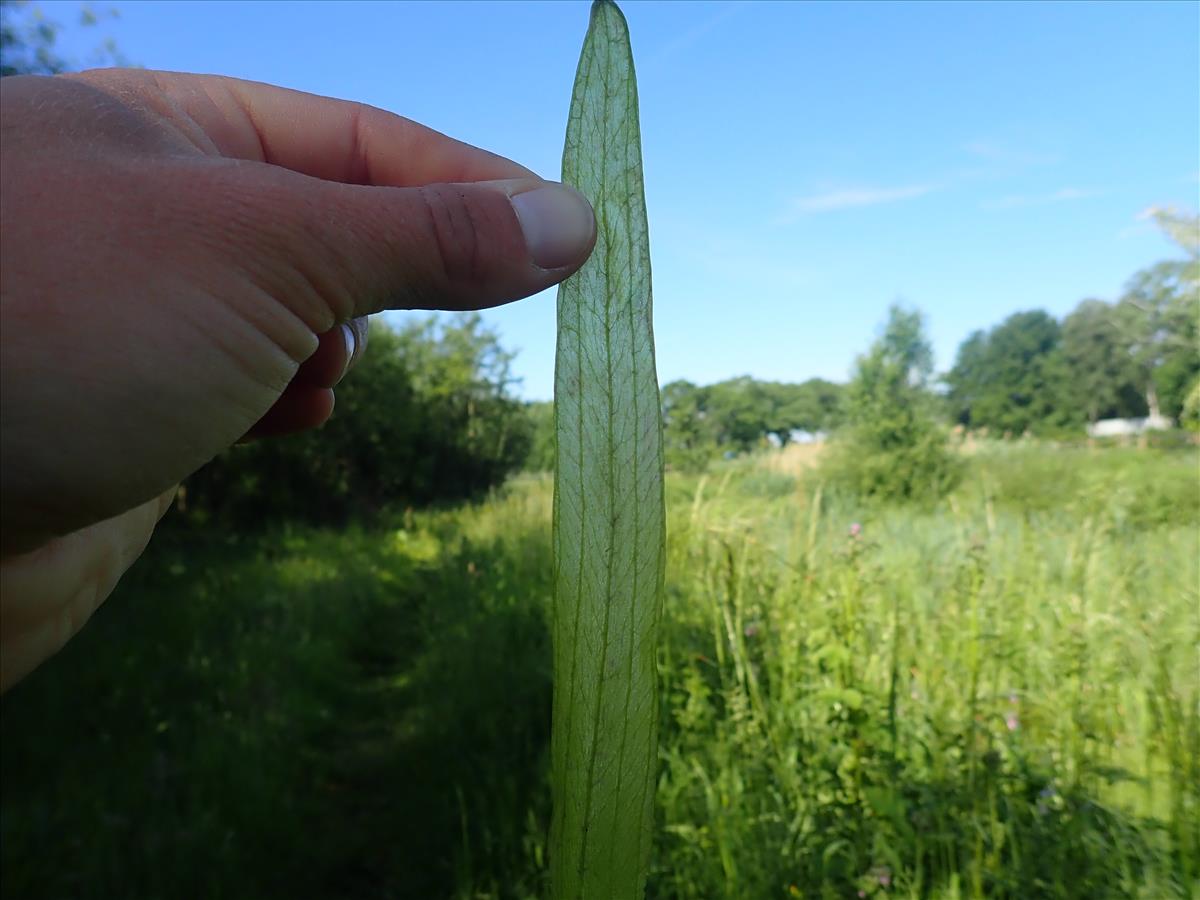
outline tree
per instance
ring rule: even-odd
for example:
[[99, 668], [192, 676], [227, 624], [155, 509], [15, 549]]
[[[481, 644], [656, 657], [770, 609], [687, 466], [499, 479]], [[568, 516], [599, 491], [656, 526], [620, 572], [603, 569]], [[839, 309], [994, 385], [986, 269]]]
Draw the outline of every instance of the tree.
[[959, 346], [953, 368], [942, 378], [948, 389], [945, 402], [953, 420], [962, 426], [970, 426], [972, 422], [972, 410], [979, 397], [986, 391], [990, 376], [989, 369], [987, 334], [981, 330], [975, 330]]
[[522, 467], [528, 472], [552, 472], [555, 466], [556, 448], [556, 431], [555, 410], [553, 401], [536, 401], [525, 404], [525, 413], [528, 419], [531, 436], [529, 452]]
[[1187, 256], [1181, 278], [1194, 289], [1200, 285], [1200, 215], [1191, 215], [1180, 211], [1172, 207], [1153, 207], [1147, 212], [1165, 234], [1183, 250]]
[[395, 331], [373, 320], [369, 350], [337, 389], [337, 404], [331, 421], [318, 431], [234, 447], [192, 476], [184, 487], [192, 520], [228, 523], [242, 527], [292, 520], [335, 524], [398, 504], [416, 505], [475, 497], [496, 485], [528, 459], [533, 429], [524, 407], [510, 395], [509, 355], [476, 313], [448, 320], [429, 318]]
[[932, 352], [920, 313], [893, 306], [883, 333], [866, 354], [858, 358], [854, 375], [846, 390], [846, 425], [835, 437], [833, 450], [824, 468], [832, 482], [860, 496], [884, 500], [928, 499], [943, 495], [952, 488], [960, 476], [961, 466], [948, 447], [947, 435], [936, 418], [929, 385], [932, 372]]
[[716, 441], [719, 446], [739, 452], [746, 452], [763, 446], [766, 436], [770, 432], [773, 409], [771, 393], [763, 382], [759, 382], [748, 376], [741, 376], [706, 387], [704, 394], [706, 416], [715, 428]]
[[[26, 0], [0, 0], [0, 77], [12, 75], [51, 75], [79, 68], [78, 64], [67, 60], [56, 52], [55, 46], [64, 26], [45, 16], [39, 6]], [[128, 65], [113, 40], [109, 39], [101, 44], [93, 54], [92, 65]], [[100, 18], [88, 4], [81, 4], [78, 19], [78, 25], [89, 27], [98, 24]], [[119, 13], [112, 8], [104, 15], [115, 18]]]
[[771, 402], [771, 411], [767, 426], [768, 432], [777, 436], [781, 445], [786, 445], [794, 432], [799, 431], [812, 433], [827, 432], [837, 424], [841, 402], [841, 386], [818, 378], [814, 378], [800, 384], [784, 383], [766, 383], [766, 389]]
[[1138, 272], [1131, 279], [1117, 307], [1118, 320], [1150, 414], [1179, 417], [1189, 388], [1200, 371], [1200, 331], [1197, 320], [1200, 315], [1200, 217], [1186, 215], [1170, 209], [1155, 209], [1150, 212], [1164, 232], [1185, 252], [1186, 259], [1165, 261]]
[[1088, 422], [1094, 422], [1101, 418], [1140, 416], [1146, 414], [1138, 383], [1137, 374], [1129, 355], [1116, 310], [1109, 304], [1097, 299], [1088, 299], [1081, 302], [1063, 321], [1061, 332], [1062, 351], [1068, 374], [1068, 383], [1073, 404], [1084, 411]]
[[1182, 426], [1192, 431], [1200, 432], [1200, 377], [1198, 377], [1188, 390], [1180, 416], [1180, 422]]
[[664, 454], [667, 465], [673, 468], [687, 470], [700, 470], [716, 454], [716, 437], [707, 409], [707, 389], [698, 387], [690, 381], [678, 380], [664, 386], [661, 393], [664, 435]]
[[960, 346], [953, 369], [946, 376], [950, 409], [959, 423], [1005, 432], [1052, 431], [1109, 416], [1165, 415], [1178, 418], [1191, 386], [1200, 375], [1200, 218], [1169, 209], [1155, 209], [1149, 214], [1184, 251], [1186, 259], [1161, 262], [1135, 274], [1115, 306], [1094, 299], [1081, 302], [1059, 327], [1053, 318], [1041, 311], [1017, 313], [989, 331], [975, 331]]
[[1045, 311], [1018, 312], [988, 332], [975, 332], [960, 347], [954, 366], [945, 378], [949, 388], [949, 401], [960, 423], [976, 428], [983, 427], [1012, 434], [1061, 428], [1082, 420], [1082, 413], [1071, 402], [1068, 392], [1068, 369], [1060, 346], [1061, 332], [1057, 321]]
[[769, 436], [774, 436], [780, 445], [787, 445], [795, 431], [821, 432], [830, 430], [839, 420], [842, 387], [821, 379], [812, 379], [801, 384], [758, 381], [746, 375], [704, 387], [682, 380], [669, 383], [662, 389], [665, 452], [668, 464], [678, 468], [697, 469], [722, 452], [746, 452], [762, 446]]
[[22, 0], [0, 0], [0, 77], [23, 74], [54, 74], [66, 70], [67, 64], [54, 50], [59, 29], [58, 25], [42, 16], [37, 8]]

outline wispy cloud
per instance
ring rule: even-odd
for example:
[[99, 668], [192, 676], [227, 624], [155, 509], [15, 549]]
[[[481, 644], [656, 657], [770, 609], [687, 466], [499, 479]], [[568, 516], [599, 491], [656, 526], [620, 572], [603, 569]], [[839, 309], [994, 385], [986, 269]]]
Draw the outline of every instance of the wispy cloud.
[[807, 215], [880, 205], [925, 196], [938, 188], [935, 184], [917, 184], [897, 187], [868, 187], [864, 186], [834, 190], [796, 198], [789, 205], [789, 209], [777, 220], [781, 224], [787, 224]]
[[656, 50], [647, 60], [647, 65], [656, 65], [664, 62], [686, 48], [695, 43], [731, 18], [744, 12], [752, 4], [748, 2], [730, 2], [718, 7], [714, 14], [696, 23], [667, 41]]
[[1007, 209], [1047, 205], [1088, 199], [1100, 196], [1104, 193], [1098, 190], [1067, 187], [1046, 194], [1028, 195], [1014, 195], [1001, 198], [997, 200], [983, 204], [985, 209]]
[[[1061, 162], [1060, 157], [1011, 146], [1005, 143], [988, 140], [974, 140], [961, 145], [961, 150], [976, 160], [970, 166], [942, 172], [931, 180], [893, 186], [860, 185], [834, 188], [792, 199], [782, 214], [774, 220], [774, 225], [786, 225], [808, 216], [851, 209], [871, 207], [919, 198], [935, 192], [959, 188], [972, 182], [1009, 178], [1028, 168], [1051, 165]], [[1010, 208], [1085, 199], [1102, 192], [1067, 187], [1048, 195], [1032, 196], [1010, 196], [985, 204], [984, 208]]]

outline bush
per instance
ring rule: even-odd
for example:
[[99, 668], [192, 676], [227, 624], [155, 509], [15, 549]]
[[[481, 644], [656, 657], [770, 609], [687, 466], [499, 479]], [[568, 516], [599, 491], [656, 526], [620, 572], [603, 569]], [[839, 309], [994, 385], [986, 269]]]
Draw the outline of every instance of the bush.
[[918, 432], [908, 423], [896, 423], [894, 434], [904, 436], [904, 441], [889, 449], [877, 440], [877, 435], [861, 430], [853, 430], [833, 441], [823, 472], [831, 487], [862, 498], [883, 501], [933, 500], [946, 495], [958, 484], [962, 474], [962, 462], [948, 449], [944, 432], [935, 426]]
[[855, 375], [847, 391], [846, 427], [836, 434], [821, 470], [832, 488], [863, 498], [885, 501], [935, 499], [951, 491], [961, 477], [961, 462], [949, 448], [947, 431], [936, 419], [927, 385], [932, 369], [932, 352], [924, 334], [920, 314], [893, 307], [883, 335], [857, 363]]
[[976, 503], [983, 499], [1029, 518], [1064, 510], [1079, 521], [1096, 520], [1108, 527], [1140, 530], [1161, 527], [1184, 527], [1200, 519], [1200, 482], [1196, 477], [1198, 458], [1194, 447], [1167, 451], [1129, 447], [1067, 448], [1033, 444], [1025, 446], [996, 444], [986, 445], [971, 458], [971, 478], [961, 491], [963, 503]]
[[556, 426], [554, 405], [552, 401], [536, 401], [525, 404], [525, 412], [528, 418], [530, 431], [529, 450], [522, 466], [523, 470], [529, 472], [553, 472], [556, 461]]
[[1197, 378], [1189, 390], [1183, 404], [1180, 415], [1180, 425], [1192, 432], [1200, 432], [1200, 378]]
[[288, 521], [338, 525], [356, 516], [369, 516], [388, 504], [415, 505], [477, 497], [504, 480], [528, 455], [532, 427], [526, 409], [508, 393], [510, 357], [475, 314], [447, 323], [432, 318], [395, 331], [374, 320], [367, 354], [337, 390], [337, 404], [331, 421], [318, 431], [234, 447], [187, 480], [182, 501], [187, 523], [243, 528]]

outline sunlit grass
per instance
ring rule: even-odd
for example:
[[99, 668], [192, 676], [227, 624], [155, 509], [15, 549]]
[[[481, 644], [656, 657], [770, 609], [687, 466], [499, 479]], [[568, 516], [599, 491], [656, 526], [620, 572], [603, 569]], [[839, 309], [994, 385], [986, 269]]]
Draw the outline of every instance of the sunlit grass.
[[[1188, 897], [1200, 874], [1199, 488], [1196, 453], [988, 446], [972, 455], [969, 478], [937, 509], [857, 508], [828, 497], [807, 467], [782, 472], [750, 459], [668, 482], [670, 567], [660, 668], [662, 751], [652, 897]], [[156, 545], [77, 643], [4, 699], [0, 748], [3, 764], [3, 895], [17, 897], [532, 897], [544, 895], [548, 822], [550, 482], [527, 476], [485, 503], [441, 512], [398, 514], [389, 528], [341, 533], [301, 530], [250, 541], [177, 535]]]

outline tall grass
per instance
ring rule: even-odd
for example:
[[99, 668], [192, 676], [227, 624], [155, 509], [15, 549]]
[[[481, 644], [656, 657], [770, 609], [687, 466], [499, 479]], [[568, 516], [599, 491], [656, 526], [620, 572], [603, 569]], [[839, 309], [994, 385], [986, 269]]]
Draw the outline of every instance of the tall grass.
[[[1187, 897], [1197, 884], [1200, 697], [1195, 461], [1158, 460], [1158, 481], [1143, 476], [1147, 458], [1068, 454], [1061, 471], [1054, 454], [1025, 453], [975, 461], [975, 481], [937, 511], [829, 509], [817, 487], [798, 481], [792, 493], [772, 474], [775, 495], [747, 518], [737, 487], [762, 489], [763, 473], [745, 472], [740, 485], [697, 483], [691, 505], [675, 504], [668, 639], [663, 667], [665, 771], [660, 788], [665, 834], [658, 885], [663, 896], [1072, 896]], [[1029, 485], [1030, 471], [1054, 473], [1057, 507], [1034, 509], [1017, 495]], [[1110, 478], [1104, 497], [1094, 494], [1093, 469]]]
[[[857, 508], [832, 501], [809, 468], [790, 473], [754, 460], [668, 481], [669, 551], [660, 671], [662, 746], [650, 895], [663, 898], [878, 897], [1187, 897], [1200, 891], [1200, 553], [1200, 486], [1196, 454], [994, 447], [972, 454], [965, 483], [935, 509]], [[391, 528], [343, 534], [300, 530], [261, 541], [162, 541], [70, 648], [2, 701], [2, 890], [9, 897], [536, 897], [545, 895], [549, 714], [549, 482], [526, 477], [482, 505], [397, 517]]]

